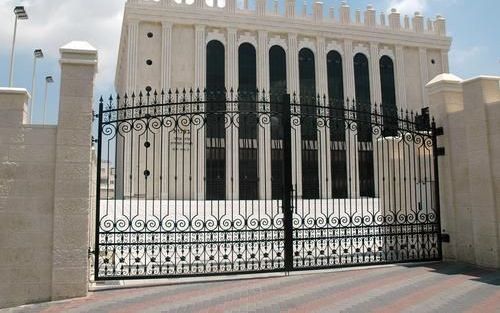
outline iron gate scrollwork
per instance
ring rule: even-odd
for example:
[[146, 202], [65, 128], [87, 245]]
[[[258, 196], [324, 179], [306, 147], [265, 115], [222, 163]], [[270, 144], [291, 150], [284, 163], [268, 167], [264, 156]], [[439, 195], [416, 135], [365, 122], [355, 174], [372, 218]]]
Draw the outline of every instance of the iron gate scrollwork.
[[359, 105], [354, 101], [329, 100], [325, 98], [270, 95], [263, 92], [216, 92], [184, 90], [118, 97], [100, 101], [98, 118], [97, 185], [94, 276], [96, 280], [149, 278], [282, 271], [374, 264], [441, 260], [441, 247], [435, 123], [425, 115], [408, 112], [383, 112], [383, 107]]

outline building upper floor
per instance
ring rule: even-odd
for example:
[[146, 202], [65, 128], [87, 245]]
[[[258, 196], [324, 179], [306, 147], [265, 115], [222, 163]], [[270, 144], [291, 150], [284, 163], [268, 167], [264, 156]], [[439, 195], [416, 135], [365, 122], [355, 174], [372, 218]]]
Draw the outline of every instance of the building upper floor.
[[323, 94], [328, 94], [327, 54], [335, 50], [342, 58], [344, 97], [356, 98], [354, 71], [355, 56], [362, 53], [369, 62], [369, 73], [371, 100], [377, 103], [382, 101], [380, 83], [380, 60], [388, 56], [394, 64], [396, 87], [396, 100], [400, 108], [419, 109], [428, 105], [424, 85], [435, 76], [449, 71], [448, 56], [451, 40], [446, 34], [446, 20], [441, 16], [427, 20], [418, 12], [413, 17], [403, 16], [393, 9], [387, 15], [385, 11], [378, 13], [371, 5], [363, 12], [357, 10], [354, 14], [344, 1], [339, 9], [326, 9], [320, 1], [308, 6], [299, 7], [295, 1], [274, 1], [258, 0], [254, 2], [229, 0], [214, 3], [209, 0], [190, 0], [186, 2], [166, 1], [129, 0], [126, 4], [116, 77], [116, 88], [119, 93], [130, 93], [149, 88], [156, 90], [174, 88], [207, 88], [207, 68], [212, 60], [207, 53], [207, 47], [210, 42], [217, 41], [223, 46], [226, 88], [239, 88], [239, 48], [244, 44], [251, 44], [256, 50], [256, 88], [269, 90], [270, 49], [275, 46], [282, 47], [286, 54], [287, 92], [300, 94], [300, 51], [308, 48], [315, 60], [316, 92]]

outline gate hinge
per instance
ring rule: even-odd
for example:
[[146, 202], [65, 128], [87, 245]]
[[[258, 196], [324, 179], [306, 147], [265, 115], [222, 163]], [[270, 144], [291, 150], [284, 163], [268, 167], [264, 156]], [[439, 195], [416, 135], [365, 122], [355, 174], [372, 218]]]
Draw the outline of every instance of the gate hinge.
[[435, 129], [435, 135], [438, 136], [443, 136], [444, 134], [444, 129], [443, 127], [439, 127]]
[[98, 140], [93, 136], [92, 135], [91, 141], [92, 145], [98, 143]]
[[450, 235], [448, 234], [442, 233], [441, 236], [441, 241], [444, 243], [450, 243]]
[[93, 248], [89, 247], [88, 250], [88, 257], [90, 258], [94, 256], [95, 252], [96, 251], [91, 249]]
[[443, 147], [438, 147], [437, 150], [437, 156], [445, 156], [445, 148]]
[[99, 115], [97, 112], [96, 114], [94, 110], [92, 110], [92, 122], [94, 122], [96, 118], [97, 119], [99, 116]]

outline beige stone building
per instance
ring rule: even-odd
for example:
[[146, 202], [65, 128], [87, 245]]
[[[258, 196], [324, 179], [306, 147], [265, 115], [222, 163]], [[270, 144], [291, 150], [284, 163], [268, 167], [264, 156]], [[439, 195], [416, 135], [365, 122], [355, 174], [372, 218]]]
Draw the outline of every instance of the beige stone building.
[[[198, 0], [187, 2], [128, 0], [125, 8], [115, 85], [119, 94], [137, 95], [164, 91], [187, 90], [255, 90], [294, 94], [299, 98], [310, 95], [319, 95], [337, 101], [355, 100], [359, 103], [390, 105], [394, 108], [418, 112], [429, 105], [425, 89], [426, 83], [439, 74], [449, 72], [448, 55], [452, 39], [447, 36], [445, 19], [441, 16], [427, 20], [418, 12], [413, 16], [403, 16], [395, 10], [377, 12], [371, 5], [363, 11], [351, 9], [344, 1], [339, 8], [325, 8], [322, 2], [315, 2], [311, 8], [304, 6], [300, 11], [295, 1], [275, 2], [272, 10], [266, 0], [256, 0], [255, 8], [246, 1], [239, 5], [236, 0], [229, 0], [220, 5]], [[248, 141], [253, 150], [244, 148], [240, 130], [229, 130], [213, 139], [225, 141], [225, 148], [211, 149], [211, 142], [201, 130], [192, 129], [181, 134], [171, 134], [163, 139], [165, 147], [170, 142], [186, 144], [188, 151], [179, 152], [173, 145], [155, 153], [158, 169], [160, 159], [165, 168], [176, 169], [174, 173], [166, 171], [160, 175], [170, 180], [162, 185], [183, 185], [175, 190], [166, 188], [150, 195], [136, 182], [145, 162], [154, 162], [138, 152], [126, 153], [132, 148], [118, 142], [116, 161], [118, 177], [117, 191], [120, 197], [131, 197], [193, 199], [275, 199], [281, 184], [277, 174], [265, 175], [281, 163], [273, 154], [280, 142], [264, 143], [265, 138], [274, 136], [269, 128], [264, 127]], [[377, 197], [373, 170], [360, 170], [372, 166], [373, 143], [356, 142], [356, 151], [347, 151], [345, 142], [328, 141], [323, 144], [313, 138], [310, 146], [296, 135], [293, 140], [294, 161], [293, 178], [297, 195], [304, 198], [361, 197]], [[226, 166], [215, 173], [205, 171], [219, 161], [210, 158], [220, 150]], [[366, 164], [359, 164], [360, 171], [352, 168], [364, 152], [368, 155]], [[252, 157], [246, 162], [242, 161], [248, 151]], [[334, 164], [333, 154], [344, 163]], [[347, 187], [347, 176], [354, 181]], [[178, 165], [180, 159], [192, 161]], [[365, 189], [360, 181], [369, 181]], [[336, 190], [328, 185], [342, 186]], [[155, 146], [161, 146], [158, 137]], [[250, 189], [257, 193], [244, 192]]]

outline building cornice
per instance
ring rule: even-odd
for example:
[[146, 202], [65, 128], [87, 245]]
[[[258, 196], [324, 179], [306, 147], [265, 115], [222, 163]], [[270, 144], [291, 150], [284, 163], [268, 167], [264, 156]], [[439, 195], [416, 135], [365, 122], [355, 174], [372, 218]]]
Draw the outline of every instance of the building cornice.
[[167, 20], [174, 24], [187, 25], [203, 24], [210, 27], [223, 28], [234, 28], [249, 31], [267, 31], [271, 33], [286, 33], [295, 32], [305, 36], [320, 37], [335, 39], [342, 38], [370, 42], [374, 41], [383, 44], [399, 44], [412, 47], [423, 47], [442, 50], [449, 50], [452, 41], [450, 37], [440, 35], [436, 33], [422, 32], [417, 32], [403, 28], [395, 29], [385, 26], [369, 27], [363, 24], [341, 24], [333, 21], [325, 20], [317, 22], [302, 17], [288, 18], [283, 16], [267, 15], [261, 16], [245, 13], [237, 14], [225, 11], [224, 9], [204, 8], [200, 10], [189, 6], [156, 7], [153, 11], [150, 6], [146, 6], [139, 4], [128, 4], [125, 16], [126, 20], [137, 19], [146, 22], [159, 22]]

